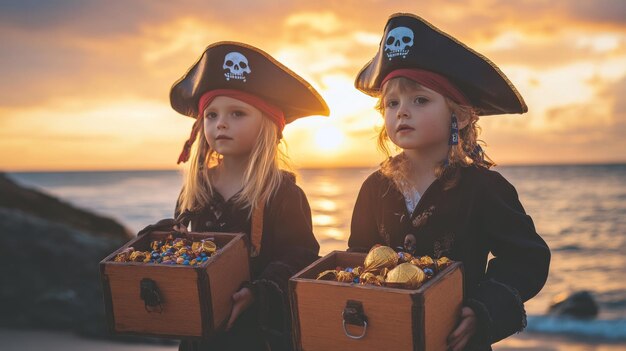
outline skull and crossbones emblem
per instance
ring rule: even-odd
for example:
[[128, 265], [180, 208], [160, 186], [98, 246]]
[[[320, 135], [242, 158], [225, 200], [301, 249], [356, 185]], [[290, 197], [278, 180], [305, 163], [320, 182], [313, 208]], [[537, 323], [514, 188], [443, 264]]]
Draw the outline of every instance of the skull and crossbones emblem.
[[409, 52], [410, 48], [414, 45], [414, 34], [412, 30], [406, 27], [396, 27], [389, 32], [386, 39], [385, 44], [385, 52], [389, 60], [395, 57], [402, 56], [402, 58], [406, 58], [406, 56]]
[[224, 73], [227, 82], [232, 79], [237, 80], [241, 80], [245, 83], [247, 75], [251, 73], [251, 69], [247, 58], [242, 54], [238, 52], [231, 52], [225, 55], [223, 69], [228, 71]]

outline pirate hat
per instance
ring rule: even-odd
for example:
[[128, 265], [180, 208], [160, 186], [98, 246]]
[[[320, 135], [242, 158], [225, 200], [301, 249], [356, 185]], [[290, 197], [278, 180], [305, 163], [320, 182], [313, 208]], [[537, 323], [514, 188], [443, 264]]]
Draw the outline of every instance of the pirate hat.
[[199, 115], [198, 106], [200, 97], [208, 91], [220, 89], [239, 90], [253, 95], [282, 110], [287, 124], [298, 118], [313, 115], [329, 116], [329, 109], [326, 103], [316, 90], [302, 78], [284, 66], [262, 50], [246, 44], [234, 42], [218, 42], [207, 47], [199, 59], [172, 87], [170, 93], [170, 101], [173, 108], [181, 114], [195, 118]]
[[483, 56], [421, 18], [411, 14], [400, 13], [390, 16], [377, 52], [373, 59], [362, 68], [355, 81], [355, 88], [371, 96], [379, 96], [382, 82], [389, 73], [401, 69], [419, 69], [433, 72], [445, 77], [464, 94], [480, 115], [491, 115], [527, 112], [527, 107], [522, 97], [514, 86], [495, 64]]

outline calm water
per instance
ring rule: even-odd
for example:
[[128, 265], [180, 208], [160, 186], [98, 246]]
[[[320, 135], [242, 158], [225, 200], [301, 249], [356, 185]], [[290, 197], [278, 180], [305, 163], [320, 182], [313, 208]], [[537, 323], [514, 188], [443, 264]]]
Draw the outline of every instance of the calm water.
[[[592, 166], [523, 166], [495, 168], [515, 186], [528, 213], [533, 217], [537, 229], [552, 249], [553, 257], [549, 279], [541, 293], [526, 304], [529, 317], [528, 331], [551, 333], [585, 335], [601, 339], [626, 340], [626, 165]], [[135, 232], [158, 219], [172, 216], [174, 204], [182, 182], [181, 173], [174, 171], [134, 171], [123, 172], [12, 173], [12, 177], [20, 183], [35, 187], [62, 198], [71, 203], [117, 219]], [[360, 185], [374, 169], [320, 169], [322, 170], [300, 170], [299, 183], [306, 193], [313, 211], [314, 231], [321, 246], [322, 255], [334, 250], [344, 250], [347, 246], [351, 214]], [[590, 290], [600, 304], [600, 317], [592, 321], [571, 321], [546, 317], [545, 313], [553, 297], [559, 292]]]

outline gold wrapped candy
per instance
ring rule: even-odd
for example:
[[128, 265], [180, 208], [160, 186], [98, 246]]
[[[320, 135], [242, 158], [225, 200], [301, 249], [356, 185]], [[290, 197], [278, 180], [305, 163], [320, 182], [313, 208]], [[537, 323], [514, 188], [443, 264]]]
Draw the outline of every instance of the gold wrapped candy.
[[198, 252], [199, 248], [200, 248], [201, 242], [197, 241], [195, 242], [193, 242], [191, 248], [193, 252]]
[[414, 289], [420, 286], [426, 279], [426, 275], [423, 270], [416, 266], [410, 263], [403, 263], [394, 268], [395, 269], [390, 270], [385, 279], [385, 284], [393, 287], [394, 286], [404, 287]]
[[217, 248], [216, 244], [212, 241], [208, 240], [202, 240], [200, 243], [199, 251], [193, 250], [196, 252], [203, 253], [203, 252], [209, 255], [213, 254], [217, 249]]
[[420, 257], [417, 257], [412, 260], [411, 261], [412, 264], [417, 266], [422, 269], [429, 268], [434, 270], [435, 268], [435, 261], [429, 256], [424, 256]]
[[376, 275], [374, 273], [368, 272], [367, 273], [363, 273], [359, 278], [360, 284], [364, 285], [369, 284], [380, 286], [384, 283], [384, 276]]
[[371, 283], [371, 281], [375, 279], [375, 274], [370, 272], [366, 272], [368, 273], [364, 273], [359, 276], [360, 283], [363, 285], [370, 283]]
[[115, 262], [127, 262], [129, 259], [130, 255], [134, 250], [134, 248], [133, 247], [129, 247], [125, 249], [122, 252], [118, 253], [114, 259]]
[[437, 271], [441, 271], [449, 266], [454, 262], [449, 259], [450, 258], [444, 257], [442, 257], [437, 260]]
[[135, 262], [143, 262], [149, 254], [144, 253], [146, 252], [136, 251], [134, 251], [130, 254], [129, 259], [130, 261]]
[[176, 249], [179, 249], [185, 246], [186, 246], [184, 240], [185, 239], [178, 238], [176, 239], [175, 239], [172, 246]]
[[365, 258], [364, 267], [364, 272], [370, 272], [377, 271], [384, 268], [392, 268], [396, 266], [398, 260], [398, 256], [396, 252], [390, 247], [386, 246], [378, 246], [373, 248], [372, 248]]
[[338, 271], [336, 277], [337, 281], [342, 282], [352, 282], [354, 278], [354, 276], [352, 273], [345, 271]]

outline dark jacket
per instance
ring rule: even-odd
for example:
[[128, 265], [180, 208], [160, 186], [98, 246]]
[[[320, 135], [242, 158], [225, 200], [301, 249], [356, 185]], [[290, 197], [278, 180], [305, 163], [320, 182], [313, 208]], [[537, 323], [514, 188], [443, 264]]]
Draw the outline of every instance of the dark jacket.
[[[251, 288], [256, 298], [254, 304], [239, 317], [231, 331], [221, 333], [209, 340], [192, 342], [182, 341], [179, 350], [266, 350], [269, 345], [272, 351], [291, 349], [291, 324], [288, 300], [288, 279], [300, 270], [318, 258], [319, 246], [312, 232], [311, 210], [304, 192], [295, 183], [295, 176], [286, 173], [279, 188], [264, 209], [263, 234], [259, 256], [252, 259], [250, 263], [252, 284]], [[248, 215], [249, 211], [238, 206], [231, 200], [226, 201], [217, 192], [211, 203], [192, 217], [191, 228], [196, 231], [243, 232], [249, 236], [251, 231], [251, 221]]]
[[[369, 176], [362, 186], [354, 210], [349, 241], [349, 251], [367, 251], [373, 244], [382, 244], [394, 247], [403, 247], [405, 238], [409, 233], [414, 236], [416, 244], [415, 255], [445, 256], [464, 263], [464, 281], [465, 305], [471, 307], [477, 315], [478, 323], [477, 331], [466, 350], [491, 350], [490, 345], [526, 327], [526, 316], [523, 303], [539, 293], [547, 278], [551, 253], [543, 239], [536, 233], [532, 219], [525, 213], [514, 187], [498, 173], [475, 165], [458, 169], [434, 181], [422, 196], [413, 213], [408, 213], [403, 196], [391, 180], [378, 171]], [[445, 190], [451, 175], [456, 174], [458, 181], [454, 187]], [[489, 252], [495, 257], [488, 261]]]

